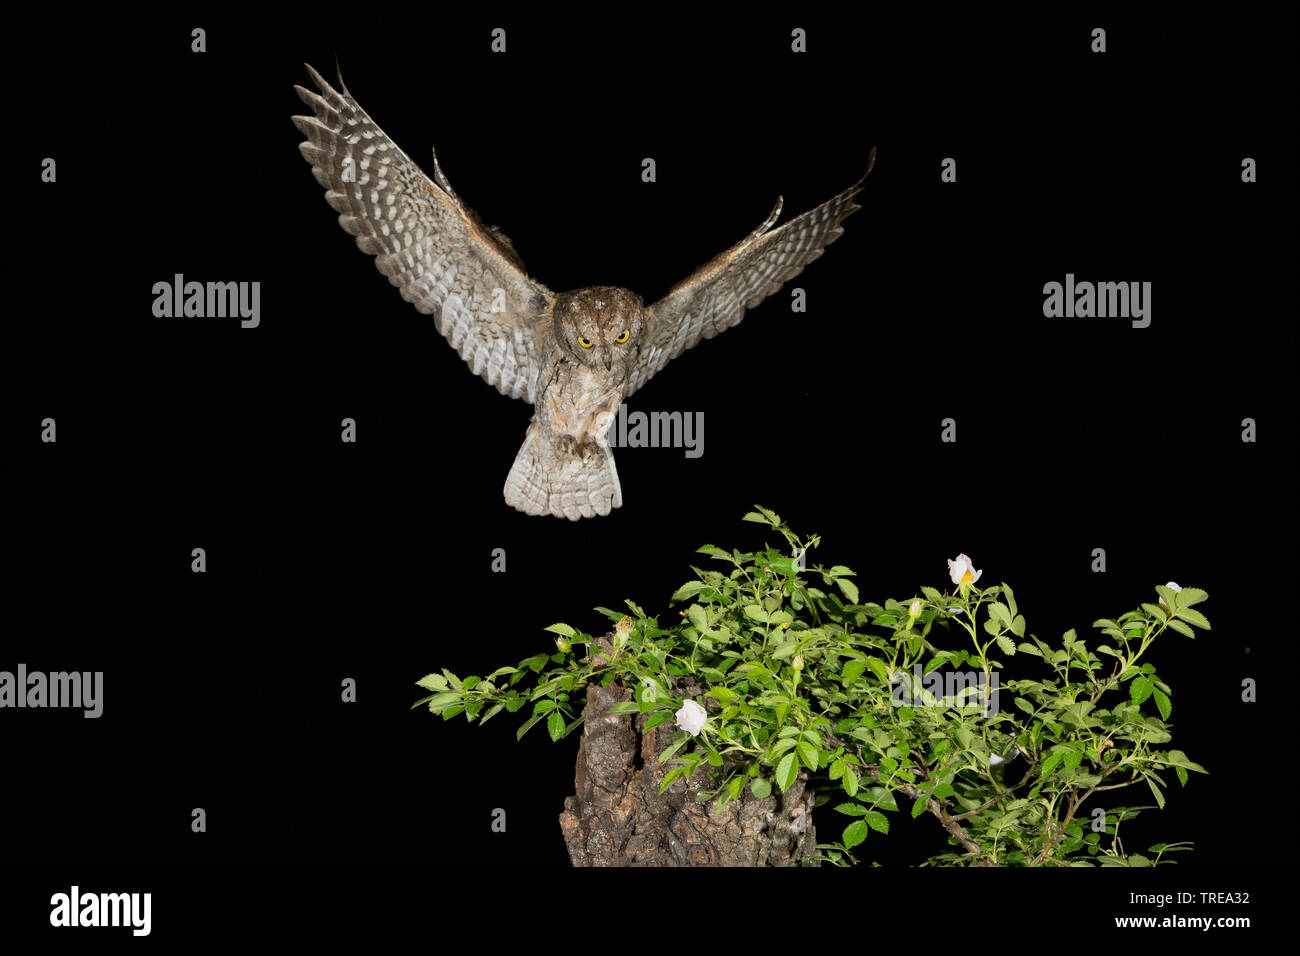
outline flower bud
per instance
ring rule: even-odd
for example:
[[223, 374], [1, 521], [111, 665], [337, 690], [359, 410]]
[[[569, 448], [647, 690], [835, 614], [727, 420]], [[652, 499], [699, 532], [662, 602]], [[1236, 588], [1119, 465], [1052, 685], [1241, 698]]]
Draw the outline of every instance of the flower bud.
[[915, 599], [909, 607], [909, 616], [913, 621], [920, 616], [922, 605], [920, 599]]
[[797, 671], [802, 670], [804, 663], [802, 656], [799, 654], [795, 654], [792, 660], [792, 667]]
[[559, 651], [567, 653], [571, 646], [568, 640], [561, 636], [562, 637], [556, 637], [555, 642]]

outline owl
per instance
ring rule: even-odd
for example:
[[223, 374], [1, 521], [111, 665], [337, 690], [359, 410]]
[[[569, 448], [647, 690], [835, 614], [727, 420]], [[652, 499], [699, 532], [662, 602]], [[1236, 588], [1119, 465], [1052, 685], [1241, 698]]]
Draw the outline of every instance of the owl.
[[452, 188], [433, 153], [431, 180], [370, 118], [339, 79], [338, 91], [308, 65], [306, 69], [319, 92], [294, 87], [314, 115], [291, 117], [306, 140], [299, 147], [345, 231], [420, 313], [432, 315], [437, 329], [476, 373], [504, 394], [533, 404], [534, 413], [503, 488], [506, 503], [528, 514], [579, 518], [605, 515], [623, 504], [620, 484], [607, 433], [620, 404], [681, 353], [739, 323], [745, 313], [783, 286], [843, 233], [842, 220], [860, 208], [854, 201], [874, 163], [874, 148], [862, 179], [832, 199], [776, 229], [782, 201], [759, 227], [647, 306], [636, 293], [619, 287], [597, 285], [557, 294], [527, 273], [510, 240], [499, 229], [486, 225]]

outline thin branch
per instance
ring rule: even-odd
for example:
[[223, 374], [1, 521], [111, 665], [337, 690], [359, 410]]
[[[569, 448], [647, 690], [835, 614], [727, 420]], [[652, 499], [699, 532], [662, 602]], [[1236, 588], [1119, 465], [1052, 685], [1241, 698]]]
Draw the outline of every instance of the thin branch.
[[1104, 786], [1094, 785], [1081, 796], [1077, 796], [1077, 790], [1072, 798], [1069, 812], [1060, 826], [1055, 828], [1044, 848], [1029, 865], [1036, 866], [1044, 861], [1054, 846], [1064, 834], [1066, 829], [1072, 820], [1077, 810], [1093, 793], [1108, 790], [1116, 789], [1131, 785], [1145, 778], [1135, 774], [1134, 778], [1122, 783]]
[[951, 820], [961, 820], [987, 809], [998, 801], [1022, 787], [1029, 781], [1033, 773], [1034, 765], [1030, 765], [1021, 781], [990, 799], [978, 807], [952, 816]]

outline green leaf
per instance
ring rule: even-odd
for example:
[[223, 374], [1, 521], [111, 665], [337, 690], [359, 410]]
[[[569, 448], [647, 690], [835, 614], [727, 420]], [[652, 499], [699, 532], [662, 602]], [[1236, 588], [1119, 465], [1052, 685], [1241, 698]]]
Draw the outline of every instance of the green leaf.
[[750, 787], [752, 793], [755, 798], [762, 799], [767, 798], [771, 792], [771, 786], [769, 780], [761, 776], [751, 778]]
[[1172, 750], [1162, 756], [1166, 763], [1179, 767], [1191, 769], [1201, 773], [1207, 773], [1203, 767], [1187, 758], [1186, 754], [1179, 750]]
[[1144, 676], [1140, 676], [1133, 679], [1130, 685], [1130, 696], [1134, 703], [1140, 704], [1150, 696], [1154, 688], [1150, 680]]
[[693, 604], [687, 608], [687, 616], [692, 625], [701, 633], [707, 631], [707, 617], [704, 608], [698, 604]]
[[676, 603], [686, 598], [694, 595], [705, 589], [708, 586], [702, 581], [697, 580], [688, 582], [683, 585], [671, 596], [670, 601]]
[[1011, 629], [1012, 617], [1007, 607], [999, 602], [996, 601], [988, 606], [990, 617], [995, 620], [1004, 629]]
[[783, 792], [789, 789], [797, 777], [798, 769], [795, 752], [793, 750], [784, 756], [778, 764], [776, 770], [776, 781]]
[[850, 767], [846, 767], [842, 781], [842, 785], [846, 793], [850, 796], [856, 796], [859, 786], [859, 779], [857, 773]]
[[544, 628], [545, 631], [555, 633], [570, 638], [576, 636], [576, 632], [573, 628], [566, 624], [560, 623], [556, 623]]
[[1176, 610], [1180, 605], [1180, 598], [1178, 593], [1163, 585], [1159, 585], [1154, 588], [1163, 602], [1172, 610]]
[[659, 763], [665, 763], [690, 739], [690, 735], [686, 731], [682, 731], [678, 739], [661, 753], [658, 758]]
[[1164, 809], [1165, 801], [1162, 791], [1157, 785], [1152, 777], [1148, 776], [1146, 780], [1155, 798], [1159, 808]]
[[1040, 778], [1046, 778], [1056, 766], [1065, 757], [1065, 749], [1053, 748], [1044, 759], [1040, 766], [1039, 775]]
[[739, 799], [745, 783], [745, 777], [740, 774], [735, 774], [728, 783], [728, 793], [731, 799]]
[[889, 830], [889, 822], [887, 817], [882, 813], [878, 811], [871, 811], [866, 814], [865, 821], [872, 829], [882, 833], [888, 834]]
[[1195, 633], [1188, 625], [1177, 619], [1169, 619], [1168, 626], [1175, 631], [1187, 637], [1191, 638], [1195, 638]]
[[742, 520], [758, 523], [765, 523], [775, 528], [781, 526], [781, 517], [769, 509], [765, 508], [760, 505], [755, 505], [757, 513], [750, 512], [743, 516]]
[[1014, 655], [1016, 652], [1016, 646], [1013, 640], [1008, 636], [1004, 634], [997, 637], [997, 642], [1002, 651], [1008, 655]]
[[521, 740], [526, 733], [546, 715], [543, 714], [536, 714], [531, 717], [518, 729], [516, 734], [517, 740]]
[[795, 653], [799, 645], [799, 641], [794, 638], [784, 641], [771, 651], [771, 656], [775, 659], [784, 659], [789, 657]]
[[797, 746], [797, 750], [801, 760], [810, 770], [815, 771], [818, 769], [818, 762], [819, 752], [817, 748], [804, 741], [800, 741]]
[[858, 820], [849, 824], [844, 830], [842, 839], [846, 848], [850, 849], [862, 843], [866, 838], [869, 831], [867, 823], [863, 820]]
[[1202, 602], [1208, 599], [1208, 593], [1202, 589], [1186, 587], [1179, 593], [1178, 606], [1180, 610]]
[[790, 557], [773, 558], [768, 564], [772, 570], [785, 575], [793, 575], [796, 570], [794, 563], [794, 559]]
[[558, 710], [553, 710], [547, 718], [547, 723], [548, 731], [552, 741], [557, 741], [563, 736], [565, 728], [565, 722], [562, 713]]
[[1010, 612], [1013, 617], [1018, 614], [1018, 610], [1013, 591], [1008, 584], [1003, 583], [1002, 587]]
[[1210, 621], [1200, 612], [1190, 608], [1180, 607], [1176, 613], [1176, 617], [1180, 618], [1196, 627], [1207, 630], [1211, 629]]
[[854, 802], [852, 803], [847, 802], [839, 804], [835, 808], [837, 811], [851, 816], [861, 817], [866, 815], [868, 811], [861, 804]]
[[447, 679], [439, 674], [429, 674], [417, 681], [417, 685], [430, 690], [439, 691], [446, 691], [448, 687]]
[[841, 682], [846, 685], [850, 684], [863, 674], [866, 666], [866, 662], [861, 660], [849, 660], [843, 667], [841, 674]]
[[1153, 688], [1152, 693], [1162, 719], [1167, 721], [1171, 713], [1172, 707], [1169, 696], [1157, 688]]
[[649, 730], [665, 722], [673, 716], [672, 712], [664, 710], [651, 714], [645, 719], [644, 729]]
[[430, 698], [428, 706], [431, 713], [440, 713], [449, 707], [461, 701], [462, 697], [461, 692], [452, 691], [437, 694]]
[[929, 799], [927, 794], [921, 794], [914, 800], [911, 812], [911, 818], [918, 818], [927, 808]]
[[661, 783], [659, 792], [662, 794], [680, 777], [687, 771], [687, 767], [683, 766], [679, 766], [668, 771]]
[[635, 701], [618, 702], [612, 706], [605, 712], [605, 716], [639, 713], [642, 707]]
[[859, 598], [859, 592], [856, 584], [846, 578], [838, 577], [835, 580], [836, 585], [848, 600], [850, 604], [857, 605]]

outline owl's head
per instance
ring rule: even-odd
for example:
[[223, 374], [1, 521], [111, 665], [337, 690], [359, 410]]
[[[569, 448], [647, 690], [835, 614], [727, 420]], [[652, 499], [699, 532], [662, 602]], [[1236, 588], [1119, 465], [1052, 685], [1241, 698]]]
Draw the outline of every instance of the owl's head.
[[556, 342], [577, 362], [592, 369], [626, 373], [631, 368], [639, 354], [646, 313], [641, 297], [626, 289], [608, 286], [593, 286], [557, 295], [553, 309]]

